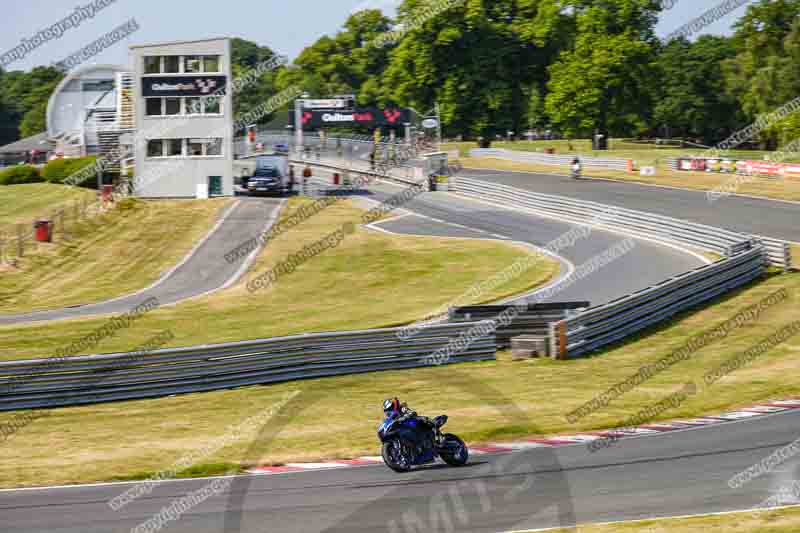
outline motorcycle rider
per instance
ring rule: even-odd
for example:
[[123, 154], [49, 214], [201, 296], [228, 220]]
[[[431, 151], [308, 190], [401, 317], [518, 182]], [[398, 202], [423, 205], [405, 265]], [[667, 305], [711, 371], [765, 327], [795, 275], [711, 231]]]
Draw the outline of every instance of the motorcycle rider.
[[383, 403], [383, 408], [386, 418], [396, 419], [400, 421], [413, 418], [417, 419], [422, 425], [427, 427], [428, 431], [424, 432], [428, 438], [425, 438], [422, 442], [416, 443], [423, 449], [429, 449], [433, 447], [434, 443], [433, 421], [429, 417], [420, 416], [414, 411], [408, 407], [406, 403], [401, 403], [397, 397], [386, 399]]
[[383, 404], [383, 408], [386, 418], [406, 417], [410, 418], [417, 415], [414, 411], [408, 408], [406, 404], [401, 403], [397, 397], [386, 399]]
[[576, 179], [581, 177], [581, 174], [582, 166], [578, 157], [575, 157], [572, 163], [572, 178]]

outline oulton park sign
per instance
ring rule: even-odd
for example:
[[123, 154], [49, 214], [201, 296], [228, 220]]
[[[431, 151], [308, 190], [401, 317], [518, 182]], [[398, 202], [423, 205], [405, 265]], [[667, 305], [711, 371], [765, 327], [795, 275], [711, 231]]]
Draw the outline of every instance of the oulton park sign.
[[[353, 125], [369, 127], [401, 127], [406, 123], [410, 122], [410, 110], [402, 108], [388, 108], [384, 109], [372, 108], [363, 108], [348, 112], [344, 112], [332, 110], [303, 110], [301, 118], [303, 129], [310, 130], [333, 125]], [[293, 114], [290, 114], [290, 120], [294, 118]]]
[[215, 93], [224, 94], [224, 89], [226, 85], [227, 76], [208, 76], [194, 77], [182, 76], [178, 77], [174, 76], [155, 76], [142, 78], [142, 96], [147, 97], [164, 97], [209, 96]]

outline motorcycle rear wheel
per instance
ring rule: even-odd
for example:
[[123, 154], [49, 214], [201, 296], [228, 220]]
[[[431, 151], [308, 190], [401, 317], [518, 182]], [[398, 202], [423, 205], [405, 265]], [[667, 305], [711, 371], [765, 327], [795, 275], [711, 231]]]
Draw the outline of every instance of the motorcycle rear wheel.
[[399, 439], [391, 439], [386, 441], [382, 445], [382, 457], [385, 463], [388, 467], [396, 472], [407, 472], [411, 469], [412, 463], [411, 458], [408, 451], [408, 447]]
[[466, 464], [468, 460], [469, 454], [467, 446], [460, 438], [453, 434], [443, 434], [443, 444], [439, 452], [440, 457], [450, 466], [462, 466]]

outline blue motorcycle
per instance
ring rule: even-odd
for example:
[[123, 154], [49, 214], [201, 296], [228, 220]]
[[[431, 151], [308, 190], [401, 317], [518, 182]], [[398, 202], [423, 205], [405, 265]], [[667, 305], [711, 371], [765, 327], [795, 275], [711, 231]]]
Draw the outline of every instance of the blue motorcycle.
[[382, 458], [388, 467], [397, 472], [407, 472], [414, 466], [421, 465], [434, 462], [438, 455], [444, 462], [452, 466], [464, 466], [468, 460], [468, 448], [462, 440], [455, 435], [441, 432], [441, 427], [449, 420], [445, 414], [431, 420], [417, 416], [403, 417], [387, 417], [378, 428], [378, 437], [382, 443]]

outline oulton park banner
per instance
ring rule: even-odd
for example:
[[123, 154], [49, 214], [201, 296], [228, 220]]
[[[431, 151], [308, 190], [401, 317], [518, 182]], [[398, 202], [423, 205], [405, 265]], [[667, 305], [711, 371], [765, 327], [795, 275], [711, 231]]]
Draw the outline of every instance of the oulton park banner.
[[215, 76], [197, 75], [195, 76], [150, 76], [142, 78], [142, 97], [192, 97], [210, 96], [215, 93], [223, 95], [226, 84], [226, 76]]
[[[409, 109], [399, 108], [387, 108], [383, 109], [373, 108], [363, 108], [350, 111], [334, 110], [311, 110], [307, 109], [303, 110], [302, 118], [303, 130], [311, 130], [341, 126], [361, 126], [369, 128], [382, 127], [402, 127], [410, 121], [411, 114]], [[290, 113], [290, 125], [294, 127], [294, 113]]]

